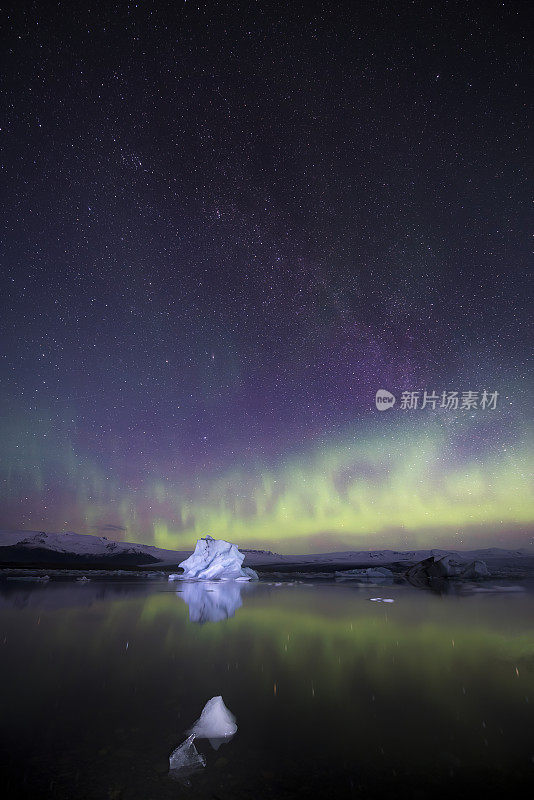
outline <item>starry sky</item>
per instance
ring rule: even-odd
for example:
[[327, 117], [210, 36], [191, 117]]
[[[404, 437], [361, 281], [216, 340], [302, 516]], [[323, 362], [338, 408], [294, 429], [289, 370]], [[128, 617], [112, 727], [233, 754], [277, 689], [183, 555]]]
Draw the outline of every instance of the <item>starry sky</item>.
[[[95, 2], [78, 4], [21, 1], [9, 8], [3, 26], [0, 151], [1, 186], [0, 525], [5, 528], [73, 530], [180, 549], [206, 534], [290, 553], [376, 546], [527, 545], [533, 542], [534, 519], [528, 281], [532, 242], [528, 224], [529, 114], [528, 2], [358, 3]], [[398, 398], [392, 409], [377, 411], [374, 394], [383, 387]], [[459, 408], [441, 407], [442, 392], [459, 392]], [[420, 392], [417, 408], [402, 408], [402, 392]], [[482, 391], [499, 393], [494, 407], [481, 408]], [[439, 396], [435, 407], [421, 407], [424, 389]], [[467, 391], [478, 392], [477, 406], [460, 407]]]

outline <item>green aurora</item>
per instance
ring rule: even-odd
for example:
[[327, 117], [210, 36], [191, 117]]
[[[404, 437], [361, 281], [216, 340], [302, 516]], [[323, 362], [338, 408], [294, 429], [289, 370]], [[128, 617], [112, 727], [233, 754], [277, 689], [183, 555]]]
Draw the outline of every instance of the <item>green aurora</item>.
[[3, 527], [45, 530], [74, 530], [152, 544], [169, 549], [188, 549], [206, 533], [241, 544], [290, 552], [315, 552], [354, 548], [434, 546], [523, 546], [531, 543], [534, 514], [532, 435], [526, 423], [495, 424], [489, 413], [477, 416], [419, 413], [394, 424], [376, 423], [372, 430], [348, 429], [341, 435], [314, 441], [307, 448], [269, 463], [254, 458], [228, 469], [201, 468], [184, 475], [179, 458], [164, 465], [152, 466], [133, 480], [120, 479], [120, 468], [103, 469], [87, 454], [76, 453], [70, 437], [52, 432], [41, 442], [17, 425], [10, 426], [11, 434], [2, 459], [2, 499], [8, 515]]

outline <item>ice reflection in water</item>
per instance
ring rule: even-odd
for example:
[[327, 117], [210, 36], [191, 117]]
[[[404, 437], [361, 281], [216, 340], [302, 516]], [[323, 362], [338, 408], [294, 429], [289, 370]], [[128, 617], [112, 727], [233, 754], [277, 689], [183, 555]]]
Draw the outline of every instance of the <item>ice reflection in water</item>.
[[183, 581], [179, 586], [177, 593], [189, 607], [189, 618], [191, 622], [199, 623], [212, 622], [219, 622], [234, 616], [237, 609], [241, 608], [243, 603], [242, 596], [243, 591], [253, 591], [253, 585], [234, 581], [190, 582]]

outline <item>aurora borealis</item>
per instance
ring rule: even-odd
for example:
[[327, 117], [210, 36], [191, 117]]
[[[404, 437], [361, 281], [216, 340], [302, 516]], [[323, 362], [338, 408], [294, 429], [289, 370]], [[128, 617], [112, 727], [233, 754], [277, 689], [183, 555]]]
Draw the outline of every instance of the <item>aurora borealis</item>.
[[[377, 422], [373, 432], [340, 435], [338, 443], [325, 444], [267, 467], [251, 460], [245, 468], [200, 477], [180, 485], [164, 476], [127, 491], [86, 461], [80, 467], [73, 452], [35, 454], [36, 463], [32, 471], [18, 467], [14, 458], [7, 480], [7, 495], [24, 496], [34, 512], [25, 522], [31, 530], [49, 519], [54, 530], [70, 529], [122, 538], [147, 541], [168, 549], [186, 549], [208, 530], [243, 545], [272, 547], [289, 552], [376, 547], [450, 546], [471, 547], [488, 545], [523, 546], [532, 543], [533, 500], [531, 483], [532, 461], [526, 433], [523, 441], [516, 419], [512, 443], [493, 427], [503, 438], [490, 444], [482, 438], [482, 458], [472, 454], [478, 423], [456, 419], [451, 423], [446, 412], [438, 419], [412, 418], [411, 424]], [[46, 476], [64, 468], [62, 488], [49, 488]], [[9, 508], [16, 524], [18, 508], [14, 502]]]
[[[524, 546], [532, 544], [534, 525], [532, 403], [528, 345], [527, 132], [526, 6], [519, 3], [375, 4], [272, 4], [99, 3], [64, 14], [58, 5], [21, 3], [8, 14], [1, 131], [3, 190], [1, 257], [0, 527], [90, 533], [184, 550], [206, 532], [246, 545], [290, 552], [418, 546]], [[376, 409], [374, 397], [381, 387], [400, 397], [403, 391], [499, 392], [496, 409]]]

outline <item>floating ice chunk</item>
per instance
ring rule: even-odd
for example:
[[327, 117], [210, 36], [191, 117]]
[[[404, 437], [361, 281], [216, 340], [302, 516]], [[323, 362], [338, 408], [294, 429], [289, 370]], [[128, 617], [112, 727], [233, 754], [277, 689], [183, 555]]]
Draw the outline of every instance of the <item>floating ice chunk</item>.
[[253, 569], [246, 567], [242, 567], [241, 570], [243, 575], [235, 579], [238, 581], [254, 580], [258, 580], [258, 575]]
[[438, 559], [433, 556], [425, 559], [412, 567], [407, 571], [406, 576], [410, 583], [418, 587], [430, 586], [432, 581], [436, 579], [441, 580], [454, 578], [463, 579], [475, 579], [489, 577], [490, 573], [485, 562], [481, 560], [477, 560], [470, 563], [459, 561], [451, 555], [446, 555]]
[[394, 599], [390, 598], [372, 597], [374, 598], [369, 598], [370, 601], [375, 602], [394, 603]]
[[489, 577], [490, 573], [486, 564], [483, 560], [476, 560], [467, 564], [459, 562], [450, 556], [445, 556], [434, 563], [433, 567], [439, 577], [456, 577], [469, 579], [473, 579]]
[[428, 569], [430, 577], [456, 577], [460, 572], [462, 568], [462, 564], [456, 559], [455, 559], [450, 555], [446, 555], [439, 559], [435, 559], [433, 564], [429, 565]]
[[237, 546], [223, 540], [215, 540], [209, 535], [198, 540], [193, 554], [179, 565], [184, 570], [182, 574], [174, 573], [169, 576], [169, 580], [236, 580], [245, 581], [258, 579], [257, 573], [249, 568], [243, 568], [242, 565], [245, 555], [238, 550]]
[[516, 585], [490, 585], [483, 587], [473, 587], [470, 589], [470, 593], [513, 593], [524, 592], [526, 591], [525, 587]]
[[198, 738], [208, 738], [213, 748], [217, 750], [222, 743], [229, 741], [237, 731], [237, 725], [235, 721], [235, 717], [225, 705], [221, 696], [215, 696], [207, 702], [202, 712], [200, 717], [194, 724], [189, 733]]
[[461, 572], [460, 577], [468, 579], [475, 579], [489, 577], [490, 573], [487, 566], [485, 562], [481, 560], [476, 560], [467, 565]]
[[206, 765], [206, 758], [201, 754], [199, 754], [194, 744], [195, 735], [191, 734], [186, 740], [173, 751], [169, 758], [169, 773], [171, 777], [182, 778]]
[[182, 584], [181, 591], [182, 598], [189, 607], [189, 620], [196, 623], [217, 622], [233, 617], [235, 613], [242, 605], [242, 592], [248, 590], [240, 582], [232, 581], [222, 581], [206, 582], [189, 582]]
[[349, 580], [355, 580], [368, 583], [389, 583], [393, 581], [394, 574], [390, 569], [383, 567], [344, 570], [335, 572], [335, 579], [340, 581]]

